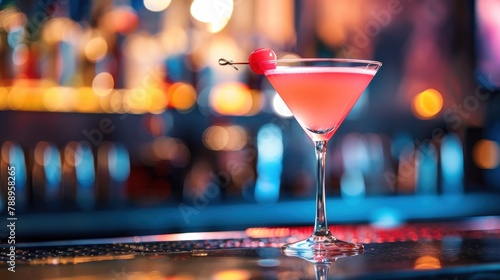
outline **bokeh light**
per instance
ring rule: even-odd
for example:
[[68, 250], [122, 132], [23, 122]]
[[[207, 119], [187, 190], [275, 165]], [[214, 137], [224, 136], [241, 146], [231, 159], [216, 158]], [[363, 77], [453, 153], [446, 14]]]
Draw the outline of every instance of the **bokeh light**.
[[207, 128], [203, 134], [203, 142], [206, 147], [211, 150], [218, 151], [222, 150], [227, 144], [228, 140], [229, 140], [229, 136], [226, 130], [221, 126], [211, 126]]
[[45, 23], [42, 32], [42, 37], [45, 42], [49, 44], [55, 44], [63, 40], [64, 34], [68, 26], [72, 26], [72, 24], [76, 24], [71, 19], [62, 17], [57, 17], [51, 19]]
[[204, 131], [203, 136], [203, 142], [206, 147], [211, 150], [218, 151], [224, 150], [225, 151], [234, 151], [241, 150], [247, 144], [248, 138], [248, 134], [246, 130], [242, 127], [237, 125], [230, 125], [226, 126], [218, 125], [214, 125], [209, 127]]
[[166, 9], [167, 9], [171, 2], [171, 0], [144, 0], [143, 2], [146, 9], [153, 12], [160, 12], [165, 10]]
[[96, 62], [104, 58], [107, 52], [108, 48], [107, 42], [106, 41], [103, 37], [99, 36], [96, 36], [92, 38], [86, 43], [84, 51], [85, 55], [85, 56], [89, 61]]
[[[111, 32], [118, 32], [124, 34], [130, 33], [134, 31], [137, 27], [139, 23], [139, 19], [135, 10], [131, 6], [127, 5], [119, 5], [111, 11], [103, 16], [103, 26]], [[153, 1], [156, 3], [162, 1]]]
[[111, 109], [112, 112], [120, 113], [124, 113], [126, 112], [124, 108], [124, 96], [126, 95], [126, 91], [124, 90], [116, 90], [111, 93], [109, 101], [109, 105]]
[[441, 110], [443, 106], [443, 99], [441, 94], [437, 90], [433, 89], [428, 89], [415, 96], [413, 100], [413, 109], [416, 116], [422, 119], [430, 119], [436, 116]]
[[12, 6], [7, 6], [6, 8], [0, 11], [0, 15], [3, 19], [0, 23], [0, 28], [4, 29], [9, 33], [21, 28], [26, 24], [27, 20], [27, 19], [26, 15], [20, 12], [15, 8]]
[[14, 85], [11, 90], [9, 94], [7, 99], [8, 101], [9, 108], [13, 110], [21, 110], [25, 104], [26, 100], [28, 99], [27, 96], [28, 96], [30, 87], [23, 85]]
[[246, 280], [251, 278], [252, 274], [248, 270], [240, 269], [232, 269], [230, 270], [223, 270], [218, 272], [213, 275], [211, 279], [216, 280]]
[[152, 89], [148, 91], [147, 101], [148, 99], [147, 106], [145, 109], [147, 111], [154, 114], [158, 114], [163, 113], [166, 109], [168, 101], [166, 94], [161, 90], [159, 89]]
[[114, 85], [114, 81], [113, 77], [110, 73], [106, 72], [104, 72], [96, 75], [93, 80], [92, 84], [92, 88], [95, 94], [99, 96], [104, 96], [108, 95], [112, 92]]
[[99, 101], [94, 94], [93, 89], [89, 87], [82, 87], [77, 90], [78, 100], [76, 104], [76, 111], [81, 112], [87, 112], [87, 113], [100, 111], [101, 106]]
[[435, 257], [431, 256], [421, 256], [423, 257], [419, 257], [415, 262], [414, 269], [439, 269], [441, 268], [441, 264], [439, 259]]
[[486, 169], [493, 169], [499, 166], [500, 160], [500, 148], [497, 142], [489, 140], [485, 139], [478, 141], [475, 145], [473, 149], [473, 159], [475, 163], [479, 168]]
[[43, 99], [43, 103], [45, 108], [49, 111], [53, 112], [58, 110], [62, 108], [63, 103], [63, 99], [62, 92], [59, 87], [51, 87], [44, 92]]
[[190, 10], [191, 14], [194, 18], [200, 22], [208, 24], [207, 28], [210, 33], [216, 33], [222, 30], [227, 24], [232, 15], [234, 4], [232, 0], [194, 0], [191, 5]]
[[183, 141], [179, 139], [162, 136], [155, 139], [152, 146], [155, 157], [160, 160], [166, 160], [170, 161], [177, 167], [182, 167], [186, 166], [189, 162], [191, 158], [191, 154], [189, 149]]
[[160, 34], [159, 33], [159, 37], [160, 43], [166, 53], [180, 53], [188, 48], [188, 33], [182, 28], [177, 26], [168, 29]]
[[6, 87], [0, 87], [0, 110], [3, 110], [7, 108], [8, 106], [7, 100], [9, 92], [9, 89]]
[[251, 93], [249, 89], [245, 84], [241, 83], [227, 83], [216, 87], [213, 89], [210, 95], [210, 106], [212, 110], [220, 114], [227, 115], [244, 115], [250, 112], [252, 105], [252, 98]]
[[188, 110], [192, 108], [196, 102], [197, 95], [196, 91], [192, 85], [185, 83], [178, 82], [180, 83], [175, 83], [169, 87], [167, 94], [170, 100], [170, 105], [179, 111], [184, 111]]

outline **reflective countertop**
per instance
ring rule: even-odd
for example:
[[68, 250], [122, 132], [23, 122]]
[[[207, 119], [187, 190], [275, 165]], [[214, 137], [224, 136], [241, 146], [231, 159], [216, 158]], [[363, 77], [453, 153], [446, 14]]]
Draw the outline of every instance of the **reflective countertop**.
[[332, 229], [344, 237], [356, 240], [365, 244], [364, 252], [359, 255], [339, 258], [330, 262], [315, 264], [299, 258], [283, 256], [280, 247], [283, 243], [306, 236], [310, 228], [254, 228], [239, 232], [199, 233], [134, 237], [115, 239], [23, 244], [18, 245], [15, 273], [8, 271], [6, 254], [8, 247], [3, 244], [0, 268], [0, 279], [190, 279], [444, 279], [500, 279], [500, 218], [489, 217], [457, 222], [412, 224], [390, 229], [382, 229], [367, 225], [349, 226], [337, 226]]

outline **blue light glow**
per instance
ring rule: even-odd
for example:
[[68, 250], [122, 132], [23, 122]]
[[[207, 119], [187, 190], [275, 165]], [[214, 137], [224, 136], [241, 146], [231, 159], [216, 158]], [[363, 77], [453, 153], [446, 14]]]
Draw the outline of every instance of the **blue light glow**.
[[113, 180], [117, 182], [123, 182], [127, 180], [129, 176], [130, 172], [130, 163], [129, 154], [126, 148], [120, 144], [115, 145], [117, 146], [112, 146], [109, 152], [109, 156], [108, 167], [110, 175]]
[[393, 136], [393, 138], [391, 142], [391, 153], [394, 159], [399, 160], [400, 156], [401, 155], [403, 151], [409, 147], [413, 147], [414, 143], [412, 138], [410, 134], [406, 133], [398, 133]]
[[80, 144], [76, 150], [75, 155], [75, 161], [76, 175], [77, 181], [80, 187], [84, 188], [88, 188], [92, 187], [95, 179], [94, 158], [91, 148], [84, 144]]
[[368, 153], [366, 139], [363, 135], [356, 133], [350, 133], [343, 137], [341, 145], [341, 149], [343, 164], [345, 170], [349, 170], [356, 169], [360, 171], [364, 174], [367, 174], [370, 170], [370, 158]]
[[360, 198], [364, 197], [366, 192], [364, 179], [362, 174], [359, 170], [353, 169], [352, 170], [348, 170], [342, 175], [341, 182], [341, 193], [342, 197], [349, 198]]
[[17, 144], [12, 144], [9, 150], [9, 160], [10, 166], [15, 167], [15, 179], [16, 185], [15, 183], [16, 191], [15, 189], [16, 197], [16, 209], [22, 210], [27, 207], [28, 200], [28, 196], [26, 188], [27, 178], [27, 172], [25, 160], [24, 153], [21, 147]]
[[94, 191], [95, 172], [94, 165], [94, 157], [91, 148], [87, 145], [83, 144], [79, 144], [75, 152], [75, 164], [77, 184], [77, 201], [79, 205], [82, 209], [87, 210], [93, 208], [95, 202]]
[[25, 37], [25, 32], [24, 28], [19, 27], [12, 30], [7, 34], [7, 41], [9, 46], [13, 49], [15, 49], [15, 47], [22, 43]]
[[394, 228], [399, 226], [403, 223], [404, 219], [402, 217], [400, 212], [396, 209], [391, 208], [387, 208], [383, 208], [377, 209], [373, 214], [371, 218], [371, 225], [380, 228]]
[[442, 181], [443, 194], [458, 194], [463, 193], [464, 187], [464, 158], [463, 149], [459, 138], [456, 135], [450, 134], [443, 139], [441, 147], [441, 159]]
[[44, 154], [44, 166], [46, 186], [46, 199], [50, 201], [57, 201], [60, 197], [60, 189], [62, 178], [62, 172], [61, 159], [59, 151], [55, 146], [51, 145], [45, 149]]
[[418, 148], [417, 152], [416, 165], [416, 192], [419, 194], [437, 194], [438, 173], [437, 172], [438, 169], [437, 164], [437, 155], [435, 145], [431, 143], [423, 144]]
[[268, 203], [276, 202], [279, 197], [282, 167], [283, 153], [283, 144], [282, 133], [279, 127], [273, 124], [266, 124], [259, 130], [257, 138], [257, 147], [258, 151], [257, 166], [258, 177], [255, 188], [255, 198], [257, 202]]

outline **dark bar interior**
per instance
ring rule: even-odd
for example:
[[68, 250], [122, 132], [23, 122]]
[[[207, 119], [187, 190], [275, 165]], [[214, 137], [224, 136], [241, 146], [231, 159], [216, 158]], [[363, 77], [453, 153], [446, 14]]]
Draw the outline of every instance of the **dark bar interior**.
[[[235, 279], [500, 279], [500, 1], [392, 0], [212, 0], [77, 0], [0, 0], [0, 279], [111, 279]], [[365, 244], [364, 254], [315, 263], [281, 255], [280, 245], [309, 236], [313, 229], [316, 186], [314, 145], [265, 76], [254, 73], [248, 65], [221, 66], [218, 59], [246, 62], [254, 49], [272, 48], [279, 59], [314, 58], [349, 58], [381, 61], [382, 66], [328, 144], [326, 159], [326, 208], [330, 228], [337, 237]], [[93, 243], [111, 250], [136, 250], [132, 253], [94, 255], [87, 246], [84, 256], [56, 257], [48, 246], [81, 246]], [[11, 238], [19, 248], [14, 274], [9, 271]], [[8, 227], [15, 217], [15, 230]]]

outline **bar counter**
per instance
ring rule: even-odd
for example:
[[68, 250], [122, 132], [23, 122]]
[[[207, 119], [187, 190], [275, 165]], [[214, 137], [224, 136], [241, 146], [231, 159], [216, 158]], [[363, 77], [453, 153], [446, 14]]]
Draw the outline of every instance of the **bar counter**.
[[[9, 247], [2, 244], [0, 258], [0, 279], [7, 279], [291, 279], [500, 279], [500, 217], [483, 217], [444, 222], [411, 223], [391, 228], [382, 228], [364, 224], [335, 226], [329, 228], [340, 238], [365, 244], [364, 251], [359, 255], [325, 259], [316, 262], [283, 255], [280, 248], [282, 244], [307, 237], [311, 233], [312, 227], [278, 227], [250, 228], [243, 231], [206, 232], [127, 237], [121, 238], [77, 240], [60, 242], [45, 242], [17, 244], [15, 273], [8, 271]], [[322, 259], [319, 252], [317, 258]]]

